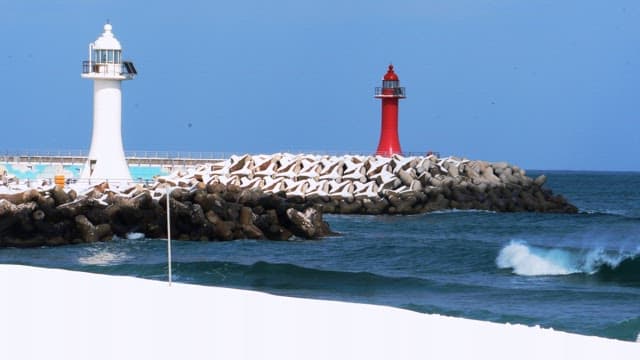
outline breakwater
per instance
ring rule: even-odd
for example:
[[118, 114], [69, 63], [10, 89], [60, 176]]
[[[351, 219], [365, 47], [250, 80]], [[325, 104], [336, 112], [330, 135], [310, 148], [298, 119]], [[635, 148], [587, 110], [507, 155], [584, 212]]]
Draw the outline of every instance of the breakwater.
[[232, 156], [228, 159], [202, 165], [156, 178], [159, 183], [188, 187], [201, 183], [233, 184], [243, 189], [258, 189], [271, 194], [279, 194], [295, 203], [318, 205], [324, 212], [344, 214], [410, 214], [451, 209], [472, 209], [505, 212], [525, 211], [575, 213], [578, 209], [561, 196], [553, 194], [552, 190], [544, 187], [546, 178], [543, 174], [535, 179], [528, 177], [522, 168], [503, 162], [494, 163], [450, 157], [440, 158], [434, 155], [422, 157], [405, 157], [396, 155], [391, 157], [349, 155], [339, 156], [325, 156], [281, 153], [269, 155], [253, 155]]
[[325, 156], [284, 154], [232, 156], [227, 160], [214, 161], [156, 177], [155, 182], [119, 187], [111, 186], [106, 182], [91, 186], [81, 181], [60, 187], [34, 181], [33, 188], [16, 190], [9, 184], [0, 190], [0, 246], [35, 246], [102, 241], [136, 232], [151, 238], [166, 238], [166, 191], [171, 190], [170, 212], [173, 220], [171, 229], [176, 238], [187, 240], [229, 240], [241, 238], [287, 240], [294, 236], [305, 238], [319, 238], [332, 233], [322, 217], [323, 213], [354, 214], [410, 214], [451, 209], [472, 209], [505, 212], [525, 211], [575, 213], [577, 208], [544, 186], [546, 179], [544, 174], [532, 180], [522, 169], [504, 162], [497, 163], [431, 155], [425, 157]]
[[[154, 199], [153, 195], [163, 188], [157, 185], [153, 191], [138, 185], [118, 191], [111, 190], [106, 183], [88, 189], [83, 193], [58, 187], [38, 190], [34, 189], [12, 194], [0, 194], [0, 247], [22, 247], [49, 246], [110, 240], [115, 236], [124, 237], [132, 233], [141, 233], [150, 238], [167, 238], [166, 188], [162, 190], [163, 196]], [[242, 190], [236, 186], [213, 183], [190, 189], [171, 189], [170, 196], [171, 231], [175, 238], [183, 240], [208, 240], [257, 239], [286, 240], [294, 236], [311, 239], [322, 237], [331, 233], [328, 224], [322, 220], [322, 212], [311, 206], [293, 203], [284, 198], [256, 190]]]

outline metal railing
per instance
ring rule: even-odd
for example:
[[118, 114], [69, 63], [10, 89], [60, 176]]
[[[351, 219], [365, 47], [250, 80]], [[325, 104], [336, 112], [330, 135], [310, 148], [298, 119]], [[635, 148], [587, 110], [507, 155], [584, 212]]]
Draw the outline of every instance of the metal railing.
[[129, 78], [133, 78], [137, 72], [130, 72], [128, 68], [122, 63], [99, 63], [92, 61], [86, 60], [82, 62], [82, 74], [95, 74], [114, 75], [123, 76]]
[[137, 150], [135, 151], [125, 151], [125, 156], [126, 158], [167, 159], [178, 159], [201, 160], [210, 160], [227, 159], [234, 153], [222, 152], [187, 151], [159, 151]]
[[[125, 158], [148, 158], [177, 159], [218, 159], [227, 158], [234, 153], [222, 152], [183, 151], [157, 151], [139, 150], [137, 151], [125, 151]], [[24, 158], [44, 158], [42, 157], [61, 158], [65, 157], [72, 158], [87, 158], [88, 154], [88, 150], [35, 150], [28, 149], [24, 150], [8, 150], [0, 151], [0, 160], [5, 160], [17, 157]]]
[[[165, 164], [186, 162], [190, 163], [201, 162], [209, 162], [229, 159], [233, 155], [241, 155], [245, 153], [241, 152], [216, 152], [194, 151], [159, 151], [137, 150], [135, 151], [125, 151], [125, 158], [132, 164], [148, 164], [156, 162]], [[11, 163], [25, 162], [30, 163], [59, 163], [63, 162], [72, 163], [84, 163], [88, 156], [88, 151], [84, 150], [5, 150], [0, 152], [0, 162]], [[373, 155], [375, 151], [323, 150], [318, 150], [286, 149], [278, 152], [297, 154], [308, 154], [334, 156], [354, 155], [365, 156]], [[440, 153], [433, 151], [427, 150], [425, 151], [411, 151], [403, 152], [403, 156], [425, 156], [433, 154], [440, 158]]]
[[[140, 184], [140, 185], [149, 186], [153, 184], [155, 180], [142, 178], [125, 179], [109, 178], [67, 178], [65, 181], [65, 186], [88, 187], [107, 183], [111, 185], [130, 186]], [[0, 174], [0, 186], [6, 186], [19, 187], [20, 185], [24, 185], [28, 187], [39, 186], [49, 186], [55, 184], [55, 179], [51, 177], [26, 178], [4, 177]]]

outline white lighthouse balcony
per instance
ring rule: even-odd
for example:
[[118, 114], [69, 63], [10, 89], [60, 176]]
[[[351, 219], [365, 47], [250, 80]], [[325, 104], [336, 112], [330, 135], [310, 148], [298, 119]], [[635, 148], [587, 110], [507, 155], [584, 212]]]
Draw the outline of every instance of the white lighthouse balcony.
[[97, 79], [129, 80], [133, 79], [137, 75], [137, 71], [132, 62], [126, 61], [119, 63], [107, 63], [97, 62], [89, 60], [90, 61], [83, 61], [82, 66], [82, 72], [81, 76], [84, 78]]
[[375, 98], [404, 98], [406, 97], [405, 92], [405, 88], [403, 87], [376, 87], [375, 90]]

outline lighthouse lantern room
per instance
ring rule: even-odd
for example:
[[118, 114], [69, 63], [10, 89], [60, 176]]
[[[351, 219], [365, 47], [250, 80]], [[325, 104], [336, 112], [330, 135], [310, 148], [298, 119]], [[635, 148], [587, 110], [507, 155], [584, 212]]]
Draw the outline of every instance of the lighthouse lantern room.
[[394, 70], [393, 65], [389, 65], [387, 73], [383, 77], [382, 87], [376, 87], [375, 92], [375, 98], [380, 98], [382, 101], [382, 109], [381, 132], [379, 143], [376, 153], [378, 155], [389, 157], [395, 154], [402, 154], [398, 133], [398, 105], [399, 99], [405, 98], [405, 88], [399, 86], [399, 79]]
[[104, 27], [104, 31], [94, 43], [89, 44], [89, 59], [83, 62], [82, 78], [93, 80], [93, 124], [91, 145], [88, 157], [80, 176], [82, 180], [91, 180], [108, 181], [112, 183], [121, 183], [131, 181], [131, 177], [125, 157], [122, 141], [121, 126], [121, 110], [122, 104], [121, 81], [134, 79], [137, 72], [132, 62], [122, 60], [122, 48], [120, 42], [113, 36], [111, 24], [107, 23]]

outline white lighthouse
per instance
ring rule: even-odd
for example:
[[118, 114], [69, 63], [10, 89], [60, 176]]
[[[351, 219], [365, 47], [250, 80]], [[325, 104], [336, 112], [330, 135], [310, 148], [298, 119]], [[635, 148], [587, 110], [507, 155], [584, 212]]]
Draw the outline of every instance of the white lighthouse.
[[93, 125], [91, 146], [87, 161], [81, 173], [81, 179], [101, 181], [106, 180], [112, 183], [123, 183], [131, 181], [131, 175], [126, 161], [122, 142], [121, 125], [121, 107], [122, 103], [121, 84], [122, 80], [130, 80], [134, 78], [137, 72], [132, 62], [122, 61], [122, 48], [120, 42], [113, 36], [111, 24], [107, 23], [104, 27], [104, 31], [94, 43], [89, 44], [89, 60], [83, 62], [82, 78], [94, 80], [93, 97]]

